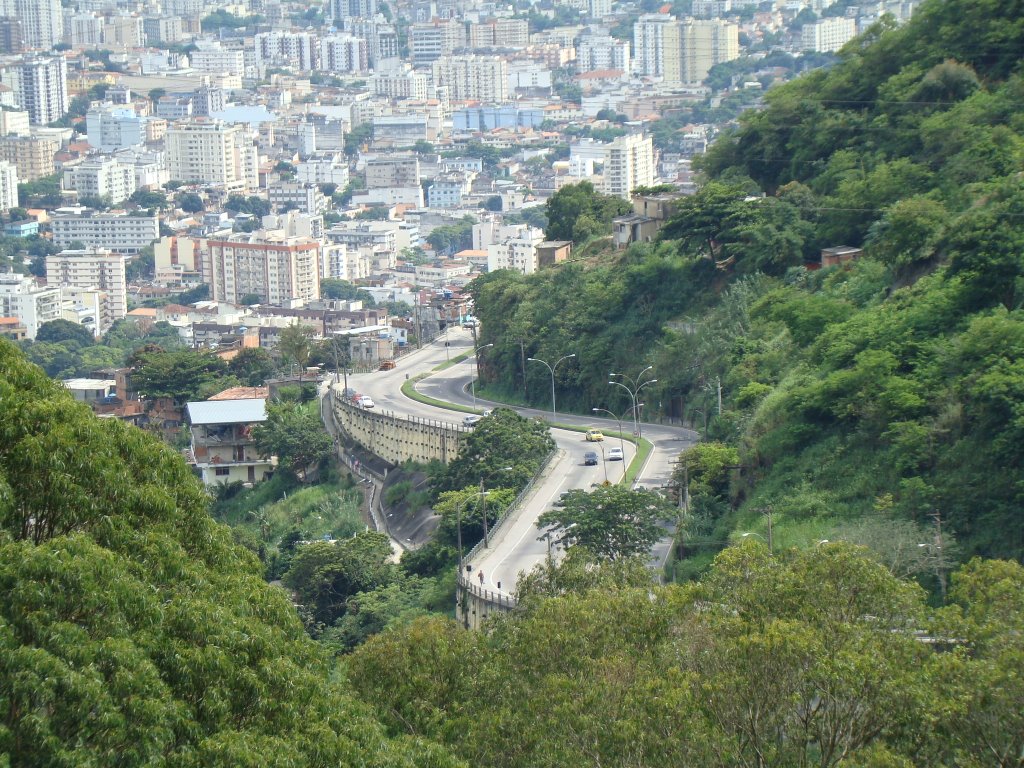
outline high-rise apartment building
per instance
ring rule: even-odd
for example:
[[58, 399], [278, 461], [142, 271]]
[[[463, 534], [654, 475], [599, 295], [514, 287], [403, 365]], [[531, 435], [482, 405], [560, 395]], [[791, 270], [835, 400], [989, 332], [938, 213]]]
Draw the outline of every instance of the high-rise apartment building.
[[581, 36], [577, 45], [577, 56], [576, 61], [577, 71], [581, 73], [608, 70], [620, 70], [628, 75], [630, 71], [630, 47], [628, 42], [613, 38], [605, 31], [592, 34], [585, 34]]
[[434, 87], [448, 87], [450, 98], [454, 100], [477, 100], [488, 103], [503, 103], [509, 100], [509, 72], [508, 63], [502, 56], [468, 55], [446, 56], [435, 61], [432, 66]]
[[658, 77], [667, 85], [698, 83], [704, 79], [711, 66], [736, 59], [739, 55], [737, 24], [716, 19], [700, 20], [689, 18], [681, 21], [668, 14], [647, 14], [640, 17], [634, 25], [634, 53], [633, 70], [636, 74]]
[[222, 186], [229, 191], [242, 191], [256, 188], [258, 184], [257, 150], [244, 124], [226, 124], [221, 121], [202, 118], [194, 120], [181, 122], [169, 127], [165, 139], [167, 160], [171, 179], [189, 182], [193, 181]]
[[831, 52], [837, 51], [856, 36], [856, 22], [853, 18], [841, 17], [825, 18], [815, 22], [804, 25], [801, 31], [801, 48], [806, 51]]
[[83, 48], [87, 47], [94, 48], [100, 47], [103, 41], [103, 19], [93, 13], [87, 12], [69, 14], [65, 17], [64, 32], [64, 41], [74, 48]]
[[0, 161], [0, 212], [6, 212], [12, 208], [17, 207], [19, 203], [18, 192], [18, 179], [16, 165], [7, 161]]
[[412, 61], [414, 65], [429, 64], [445, 56], [449, 56], [455, 51], [466, 47], [467, 42], [465, 28], [461, 22], [455, 19], [435, 19], [428, 22], [412, 24], [409, 30], [409, 42]]
[[0, 140], [0, 159], [15, 164], [19, 181], [34, 181], [40, 178], [51, 175], [55, 172], [55, 156], [61, 145], [60, 139], [49, 136], [2, 136]]
[[318, 35], [307, 32], [291, 32], [276, 30], [256, 34], [254, 40], [256, 64], [285, 66], [303, 71], [311, 71], [319, 67], [320, 41]]
[[468, 43], [471, 48], [523, 48], [529, 45], [529, 34], [528, 21], [520, 19], [496, 18], [476, 23], [470, 23]]
[[17, 18], [9, 17], [0, 18], [0, 53], [9, 54], [18, 54], [23, 52], [25, 47], [24, 39], [21, 22]]
[[121, 162], [115, 158], [105, 157], [91, 157], [76, 165], [69, 166], [64, 169], [63, 180], [64, 189], [77, 191], [80, 199], [85, 196], [92, 196], [108, 199], [112, 205], [117, 205], [128, 199], [136, 190], [135, 164]]
[[236, 233], [225, 239], [210, 239], [203, 255], [203, 277], [210, 287], [210, 299], [238, 304], [241, 298], [251, 294], [260, 297], [260, 302], [280, 306], [294, 299], [315, 300], [320, 297], [320, 242], [309, 237], [291, 237], [279, 231], [260, 231], [252, 233]]
[[111, 152], [124, 148], [141, 145], [146, 142], [145, 121], [132, 108], [108, 104], [99, 104], [90, 108], [86, 116], [87, 140], [90, 145], [104, 152]]
[[63, 9], [60, 0], [0, 0], [0, 17], [16, 18], [20, 24], [24, 44], [26, 48], [48, 51], [63, 38], [64, 26]]
[[29, 114], [30, 122], [35, 125], [46, 125], [59, 119], [67, 113], [69, 105], [66, 62], [62, 56], [27, 56], [7, 71], [6, 81], [11, 80], [16, 102]]
[[320, 56], [321, 68], [326, 71], [340, 73], [363, 72], [369, 69], [370, 63], [370, 47], [367, 40], [350, 34], [338, 34], [323, 39], [320, 43]]
[[101, 320], [96, 324], [96, 334], [102, 334], [117, 320], [126, 317], [127, 310], [126, 256], [102, 248], [88, 248], [77, 250], [68, 250], [46, 257], [46, 273], [48, 286], [67, 286], [80, 289], [94, 289], [104, 292]]
[[159, 220], [157, 216], [139, 216], [120, 213], [99, 213], [83, 207], [71, 207], [57, 210], [51, 221], [54, 244], [65, 249], [75, 242], [121, 254], [136, 254], [159, 238]]
[[393, 155], [378, 157], [367, 161], [365, 168], [366, 187], [371, 189], [380, 188], [403, 187], [419, 187], [421, 182], [419, 157], [412, 155]]
[[394, 26], [386, 21], [380, 13], [372, 18], [350, 18], [344, 20], [344, 31], [367, 40], [369, 57], [371, 66], [376, 69], [384, 60], [398, 58], [400, 49], [397, 32]]
[[705, 79], [711, 67], [717, 64], [734, 60], [739, 57], [738, 26], [733, 23], [717, 19], [705, 20], [688, 19], [682, 24], [680, 38], [681, 51], [680, 60], [680, 78], [682, 83], [687, 84], [699, 83]]
[[184, 39], [182, 19], [176, 16], [155, 16], [143, 18], [143, 29], [146, 39], [146, 44], [152, 46], [174, 44]]
[[34, 340], [40, 326], [53, 320], [62, 319], [62, 296], [60, 288], [55, 286], [39, 287], [33, 278], [17, 273], [0, 273], [0, 317], [17, 317], [26, 330], [26, 338]]
[[377, 0], [328, 0], [327, 9], [327, 15], [333, 22], [337, 27], [342, 20], [348, 18], [371, 18], [377, 14]]
[[428, 76], [405, 65], [404, 68], [375, 73], [370, 79], [370, 86], [372, 94], [384, 96], [395, 99], [427, 99], [430, 81]]
[[588, 14], [591, 19], [599, 20], [611, 14], [612, 8], [612, 4], [611, 0], [589, 0], [588, 5]]
[[634, 134], [619, 137], [605, 147], [605, 158], [603, 174], [603, 184], [605, 194], [617, 196], [631, 201], [633, 189], [643, 186], [651, 186], [655, 180], [653, 143], [651, 137], [640, 134]]

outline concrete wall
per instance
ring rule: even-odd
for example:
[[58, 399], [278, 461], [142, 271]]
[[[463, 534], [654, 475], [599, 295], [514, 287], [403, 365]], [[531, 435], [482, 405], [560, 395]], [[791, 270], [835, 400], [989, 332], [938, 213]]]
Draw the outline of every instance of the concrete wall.
[[485, 620], [490, 616], [515, 610], [518, 602], [506, 593], [486, 589], [472, 581], [473, 577], [471, 573], [464, 572], [459, 574], [456, 597], [456, 620], [467, 629], [480, 630]]
[[407, 460], [425, 463], [435, 459], [447, 464], [457, 455], [468, 433], [459, 424], [398, 415], [376, 409], [365, 409], [351, 404], [341, 397], [341, 388], [332, 385], [331, 396], [332, 409], [336, 425], [350, 437], [368, 450], [392, 464], [399, 464]]

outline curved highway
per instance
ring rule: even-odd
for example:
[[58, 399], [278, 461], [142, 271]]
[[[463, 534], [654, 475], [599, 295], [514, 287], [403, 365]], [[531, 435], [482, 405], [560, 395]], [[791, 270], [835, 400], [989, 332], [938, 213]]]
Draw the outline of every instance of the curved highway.
[[[617, 439], [606, 437], [602, 443], [587, 443], [580, 432], [553, 428], [552, 434], [557, 446], [557, 454], [515, 516], [504, 525], [499, 535], [472, 565], [474, 574], [484, 572], [484, 588], [513, 594], [520, 573], [529, 570], [548, 555], [548, 546], [535, 522], [538, 516], [548, 509], [563, 491], [573, 488], [587, 488], [606, 479], [613, 482], [620, 481], [635, 452], [634, 444], [622, 440], [625, 461], [603, 461], [602, 453], [621, 444]], [[461, 425], [464, 413], [418, 402], [404, 396], [400, 389], [406, 379], [428, 370], [472, 348], [472, 334], [454, 328], [433, 343], [402, 358], [394, 370], [348, 375], [348, 387], [372, 397], [378, 409]], [[657, 488], [670, 484], [673, 462], [679, 452], [696, 442], [696, 434], [691, 430], [643, 423], [642, 434], [654, 447], [633, 487]], [[473, 356], [417, 382], [416, 391], [435, 399], [472, 407], [475, 398], [466, 389], [476, 373]], [[610, 431], [618, 431], [617, 420], [558, 413], [558, 423], [579, 426], [593, 426]], [[539, 409], [514, 407], [520, 415], [550, 420], [551, 412]], [[659, 563], [664, 561], [672, 540], [667, 536], [655, 549], [653, 556]], [[599, 454], [598, 466], [583, 466], [583, 453], [592, 449]], [[481, 409], [503, 405], [476, 398], [476, 406]]]

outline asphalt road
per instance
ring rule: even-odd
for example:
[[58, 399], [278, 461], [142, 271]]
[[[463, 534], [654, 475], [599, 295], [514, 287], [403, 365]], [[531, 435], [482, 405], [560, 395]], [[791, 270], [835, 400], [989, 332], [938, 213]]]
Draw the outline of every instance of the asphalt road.
[[[516, 516], [504, 525], [497, 539], [492, 538], [477, 563], [471, 563], [474, 574], [483, 570], [485, 587], [513, 594], [520, 573], [529, 570], [548, 555], [548, 545], [535, 522], [537, 517], [549, 508], [561, 493], [572, 488], [588, 488], [607, 479], [613, 482], [619, 481], [635, 453], [633, 443], [622, 441], [626, 461], [599, 461], [598, 466], [583, 466], [583, 453], [593, 449], [600, 455], [620, 441], [606, 436], [602, 443], [587, 443], [580, 432], [553, 428], [552, 435], [558, 447], [557, 455]], [[372, 397], [378, 410], [460, 424], [465, 414], [418, 402], [405, 397], [400, 390], [404, 381], [472, 348], [472, 334], [461, 329], [451, 329], [447, 335], [401, 359], [395, 370], [349, 375], [349, 387]], [[659, 488], [670, 484], [673, 462], [680, 452], [697, 441], [693, 430], [643, 423], [641, 433], [654, 447], [633, 487]], [[416, 390], [432, 398], [482, 409], [502, 405], [474, 397], [467, 388], [475, 373], [474, 357], [470, 357], [417, 383]], [[558, 413], [557, 423], [618, 431], [618, 422], [612, 419]], [[672, 538], [667, 536], [651, 553], [654, 564], [664, 563]], [[525, 417], [551, 418], [551, 411], [516, 407], [516, 411]], [[627, 432], [632, 426], [628, 418], [621, 423]]]

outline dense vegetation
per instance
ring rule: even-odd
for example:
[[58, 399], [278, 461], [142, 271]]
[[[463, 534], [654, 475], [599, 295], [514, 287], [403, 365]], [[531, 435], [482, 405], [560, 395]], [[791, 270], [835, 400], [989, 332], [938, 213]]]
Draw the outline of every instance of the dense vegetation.
[[762, 544], [749, 542], [723, 552], [703, 581], [684, 586], [652, 587], [642, 564], [570, 558], [553, 574], [533, 579], [526, 612], [494, 623], [489, 633], [467, 633], [450, 620], [420, 619], [404, 631], [379, 634], [355, 652], [348, 666], [352, 682], [394, 732], [436, 739], [474, 765], [493, 767], [596, 765], [623, 766], [844, 766], [873, 767], [1018, 765], [1024, 742], [1024, 687], [1018, 670], [1024, 658], [1024, 570], [1016, 563], [973, 561], [954, 576], [949, 608], [929, 611], [921, 588], [901, 581], [850, 545], [835, 542], [773, 558]]
[[141, 431], [112, 420], [99, 420], [17, 353], [12, 344], [0, 339], [0, 591], [0, 763], [23, 766], [83, 765], [262, 766], [311, 765], [453, 765], [437, 748], [389, 737], [332, 677], [323, 653], [308, 639], [285, 593], [265, 584], [257, 558], [231, 543], [228, 531], [208, 517], [208, 497], [178, 455]]
[[[651, 364], [659, 383], [645, 390], [646, 417], [682, 419], [735, 451], [739, 467], [702, 498], [696, 494], [689, 541], [722, 547], [734, 529], [764, 531], [763, 513], [772, 510], [781, 542], [801, 545], [867, 525], [877, 535], [904, 521], [918, 525], [915, 535], [948, 555], [956, 538], [963, 554], [1024, 557], [1021, 502], [1024, 322], [1021, 305], [1024, 265], [1020, 227], [1024, 198], [1019, 173], [1024, 157], [1024, 121], [1020, 113], [1024, 80], [1015, 66], [1024, 41], [1022, 21], [1009, 1], [927, 3], [909, 24], [894, 30], [881, 25], [843, 50], [836, 65], [768, 92], [764, 111], [746, 115], [735, 132], [720, 139], [703, 163], [710, 180], [696, 196], [682, 200], [658, 243], [634, 246], [587, 269], [575, 263], [526, 278], [502, 271], [480, 278], [473, 288], [489, 353], [482, 374], [492, 388], [541, 404], [547, 401], [547, 371], [524, 360], [578, 354], [558, 369], [558, 405], [587, 413], [593, 407], [626, 408], [623, 390], [606, 384], [609, 369], [633, 374]], [[815, 271], [822, 247], [863, 247], [863, 256], [847, 264]], [[725, 408], [716, 412], [719, 381]]]

